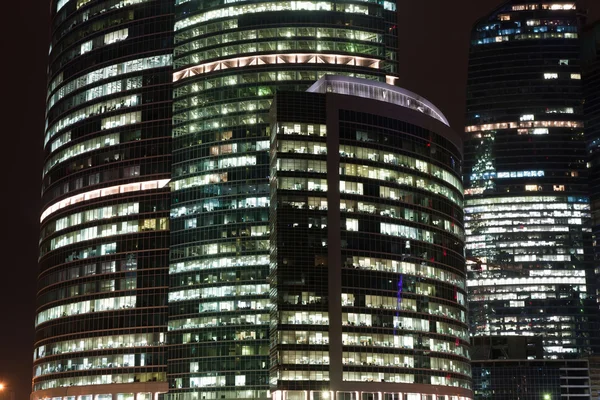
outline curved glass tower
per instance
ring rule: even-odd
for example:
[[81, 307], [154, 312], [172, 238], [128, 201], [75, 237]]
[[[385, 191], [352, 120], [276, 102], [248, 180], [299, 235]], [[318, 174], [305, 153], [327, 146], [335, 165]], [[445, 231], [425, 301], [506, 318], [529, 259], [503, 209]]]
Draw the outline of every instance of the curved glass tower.
[[271, 389], [275, 400], [397, 400], [422, 399], [453, 400], [472, 398], [469, 361], [462, 203], [462, 139], [445, 124], [443, 115], [432, 105], [415, 94], [397, 87], [356, 78], [325, 76], [306, 92], [279, 92], [272, 107], [270, 236], [271, 248], [270, 288], [271, 292]]
[[394, 1], [344, 1], [312, 0], [218, 1], [179, 0], [176, 9], [174, 67], [172, 218], [169, 311], [169, 386], [172, 400], [235, 398], [266, 399], [269, 395], [269, 340], [270, 318], [269, 295], [269, 149], [270, 131], [267, 117], [273, 96], [278, 89], [304, 90], [325, 74], [338, 74], [383, 81], [396, 70], [396, 6]]
[[475, 348], [474, 359], [499, 358], [546, 359], [579, 358], [590, 350], [589, 299], [593, 292], [588, 286], [592, 281], [590, 207], [587, 191], [586, 150], [583, 128], [583, 97], [581, 81], [578, 15], [575, 2], [554, 3], [535, 1], [509, 1], [476, 24], [473, 30], [469, 64], [465, 158], [465, 222], [469, 268], [470, 322]]
[[51, 2], [52, 32], [48, 71], [47, 118], [44, 142], [45, 161], [43, 168], [39, 282], [35, 323], [34, 371], [32, 399], [77, 400], [151, 400], [167, 389], [165, 349], [167, 322], [166, 312], [169, 233], [169, 196], [171, 124], [172, 38], [173, 16], [171, 2], [155, 0], [55, 0]]

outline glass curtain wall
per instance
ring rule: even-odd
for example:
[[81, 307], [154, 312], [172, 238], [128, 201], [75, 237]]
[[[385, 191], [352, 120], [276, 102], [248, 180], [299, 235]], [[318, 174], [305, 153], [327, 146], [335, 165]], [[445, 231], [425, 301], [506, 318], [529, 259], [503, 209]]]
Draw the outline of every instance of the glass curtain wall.
[[157, 393], [166, 392], [167, 293], [170, 195], [167, 184], [170, 177], [172, 100], [172, 42], [173, 12], [171, 2], [156, 0], [56, 0], [51, 2], [51, 38], [49, 57], [42, 193], [39, 272], [35, 332], [32, 399], [74, 400], [73, 391], [78, 393], [77, 399], [127, 400], [154, 399]]
[[[501, 358], [512, 352], [518, 358], [578, 358], [590, 352], [590, 321], [593, 272], [591, 257], [591, 219], [587, 180], [585, 140], [584, 136], [578, 10], [574, 1], [559, 4], [536, 1], [510, 1], [477, 23], [472, 32], [468, 75], [465, 159], [465, 221], [469, 275], [470, 325], [475, 347], [474, 359]], [[525, 338], [524, 347], [512, 350], [508, 338]], [[503, 350], [496, 338], [503, 338], [507, 347]]]
[[212, 1], [177, 1], [176, 12], [174, 62], [173, 169], [172, 181], [170, 290], [169, 299], [169, 379], [171, 399], [184, 400], [207, 398], [267, 398], [269, 386], [269, 201], [269, 130], [268, 114], [273, 96], [278, 89], [304, 90], [323, 75], [332, 73], [383, 81], [396, 71], [396, 4], [390, 1], [334, 2], [317, 0], [301, 1]]

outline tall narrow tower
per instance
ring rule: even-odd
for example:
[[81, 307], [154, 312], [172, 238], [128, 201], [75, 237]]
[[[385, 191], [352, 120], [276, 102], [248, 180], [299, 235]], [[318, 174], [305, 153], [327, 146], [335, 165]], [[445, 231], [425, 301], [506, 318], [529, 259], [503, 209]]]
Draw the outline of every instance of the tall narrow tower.
[[[524, 394], [558, 396], [562, 393], [577, 393], [578, 388], [560, 389], [565, 382], [558, 377], [574, 365], [564, 360], [582, 358], [591, 351], [589, 315], [592, 277], [590, 213], [583, 125], [583, 95], [581, 79], [578, 13], [575, 1], [556, 3], [529, 0], [507, 2], [477, 23], [472, 32], [467, 93], [465, 164], [465, 220], [471, 332], [473, 345], [475, 391], [484, 394], [493, 391], [495, 399], [516, 398]], [[545, 384], [545, 378], [554, 374], [553, 384]], [[479, 366], [476, 360], [492, 360]], [[528, 384], [513, 384], [524, 379]]]
[[51, 4], [52, 32], [48, 71], [47, 118], [44, 142], [45, 160], [43, 168], [39, 279], [35, 328], [33, 391], [30, 399], [93, 400], [151, 400], [167, 389], [166, 380], [167, 281], [169, 236], [169, 189], [170, 168], [173, 6], [169, 0], [53, 0]]
[[469, 361], [462, 217], [462, 140], [448, 126], [443, 114], [429, 102], [402, 88], [355, 78], [325, 76], [310, 88], [309, 93], [279, 92], [272, 107], [271, 174], [271, 387], [274, 399], [291, 400], [389, 400], [412, 399], [463, 400], [472, 398]]

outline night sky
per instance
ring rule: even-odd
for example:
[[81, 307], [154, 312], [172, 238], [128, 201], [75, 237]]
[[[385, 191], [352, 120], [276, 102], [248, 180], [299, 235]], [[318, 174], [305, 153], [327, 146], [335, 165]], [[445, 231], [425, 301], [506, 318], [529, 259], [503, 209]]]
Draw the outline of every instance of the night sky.
[[[0, 330], [0, 381], [15, 390], [15, 400], [25, 400], [29, 398], [31, 379], [33, 324], [35, 308], [35, 282], [37, 270], [39, 206], [47, 58], [49, 30], [49, 0], [30, 1], [12, 0], [3, 3], [4, 15], [0, 33], [2, 96], [1, 155], [2, 186], [0, 190], [2, 205], [3, 223], [0, 244]], [[398, 0], [400, 49], [400, 85], [428, 99], [441, 109], [455, 130], [462, 131], [465, 96], [465, 85], [470, 29], [475, 20], [492, 10], [500, 0]], [[591, 11], [590, 21], [600, 17], [600, 1], [587, 0], [589, 4], [596, 3]]]

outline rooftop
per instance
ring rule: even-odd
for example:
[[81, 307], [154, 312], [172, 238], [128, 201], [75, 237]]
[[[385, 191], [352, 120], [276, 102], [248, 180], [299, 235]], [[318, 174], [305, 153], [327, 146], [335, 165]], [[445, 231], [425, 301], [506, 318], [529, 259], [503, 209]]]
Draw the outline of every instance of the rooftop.
[[415, 93], [403, 88], [376, 81], [343, 76], [331, 75], [326, 75], [313, 84], [307, 91], [318, 93], [333, 93], [361, 97], [390, 103], [418, 111], [438, 120], [448, 126], [448, 121], [441, 111], [430, 102]]

